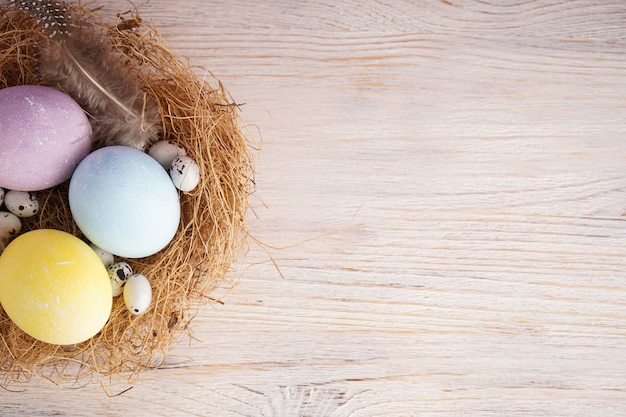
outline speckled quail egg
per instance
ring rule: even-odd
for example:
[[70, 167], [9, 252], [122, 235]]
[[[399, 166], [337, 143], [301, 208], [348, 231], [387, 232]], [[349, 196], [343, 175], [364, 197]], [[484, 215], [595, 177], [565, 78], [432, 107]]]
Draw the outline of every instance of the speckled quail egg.
[[4, 204], [9, 211], [19, 217], [24, 218], [35, 216], [39, 209], [39, 204], [37, 198], [34, 193], [23, 191], [7, 191], [4, 197]]
[[186, 150], [181, 146], [173, 141], [169, 141], [163, 140], [164, 141], [159, 141], [150, 147], [148, 154], [156, 160], [167, 170], [171, 165], [175, 158], [179, 156], [186, 156], [187, 154]]
[[107, 267], [108, 273], [111, 281], [112, 289], [112, 293], [113, 297], [117, 297], [123, 293], [123, 288], [125, 284], [128, 279], [133, 273], [131, 266], [125, 262], [118, 262], [112, 264]]
[[0, 240], [7, 240], [15, 236], [20, 232], [22, 227], [20, 219], [12, 213], [3, 211], [0, 211]]
[[98, 256], [102, 262], [106, 267], [114, 263], [114, 255], [102, 249], [96, 245], [92, 243], [90, 246]]
[[152, 298], [152, 291], [151, 286], [147, 278], [141, 274], [135, 274], [130, 276], [127, 280], [123, 290], [123, 296], [126, 307], [132, 315], [140, 315], [146, 312], [150, 306]]
[[184, 192], [192, 191], [198, 184], [200, 180], [200, 170], [198, 164], [191, 157], [185, 156], [179, 156], [175, 158], [170, 167], [169, 173], [173, 183], [176, 188]]

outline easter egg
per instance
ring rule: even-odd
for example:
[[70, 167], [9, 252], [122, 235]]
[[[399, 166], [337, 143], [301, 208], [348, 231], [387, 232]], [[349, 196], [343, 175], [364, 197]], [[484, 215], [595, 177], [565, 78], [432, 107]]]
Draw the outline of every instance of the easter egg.
[[22, 85], [0, 89], [0, 187], [18, 191], [38, 191], [57, 185], [70, 178], [77, 165], [90, 151], [92, 130], [86, 115], [79, 105], [69, 96], [50, 87], [29, 85]]
[[89, 240], [100, 248], [115, 255], [130, 258], [139, 258], [149, 256], [163, 249], [173, 238], [177, 230], [180, 217], [180, 206], [177, 192], [168, 175], [158, 162], [144, 152], [129, 147], [119, 146], [111, 146], [98, 149], [85, 158], [76, 169], [70, 181], [68, 199], [73, 218], [80, 229]]
[[48, 229], [38, 229], [19, 236], [8, 245], [0, 257], [0, 303], [11, 320], [26, 333], [38, 340], [53, 344], [66, 345], [78, 343], [89, 339], [101, 330], [109, 318], [112, 306], [112, 292], [107, 270], [93, 250], [83, 241], [72, 235], [61, 231]]
[[173, 183], [176, 188], [184, 192], [192, 191], [198, 184], [200, 180], [200, 172], [198, 164], [191, 157], [185, 156], [178, 156], [173, 161], [169, 170], [169, 174]]
[[128, 278], [123, 290], [123, 298], [126, 306], [130, 313], [134, 315], [141, 315], [149, 308], [152, 298], [152, 291], [151, 286], [147, 278], [141, 274], [134, 274]]

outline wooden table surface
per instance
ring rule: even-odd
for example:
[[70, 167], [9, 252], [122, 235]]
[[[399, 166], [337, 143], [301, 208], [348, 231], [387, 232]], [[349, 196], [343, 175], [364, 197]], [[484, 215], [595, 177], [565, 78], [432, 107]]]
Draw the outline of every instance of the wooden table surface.
[[[193, 338], [183, 338], [172, 349], [163, 367], [143, 374], [136, 381], [116, 380], [107, 385], [111, 395], [131, 387], [124, 395], [108, 398], [96, 380], [83, 387], [57, 387], [39, 380], [0, 391], [0, 416], [217, 416], [332, 417], [403, 416], [626, 416], [626, 6], [623, 1], [369, 0], [364, 1], [154, 0], [139, 6], [144, 18], [153, 21], [167, 38], [168, 46], [198, 69], [199, 76], [210, 70], [243, 106], [242, 115], [251, 126], [252, 137], [264, 143], [257, 162], [256, 189], [251, 198], [250, 232], [263, 246], [251, 242], [229, 277], [238, 284], [217, 294], [226, 304], [203, 307], [193, 322]], [[109, 14], [130, 9], [124, 0], [96, 0]]]

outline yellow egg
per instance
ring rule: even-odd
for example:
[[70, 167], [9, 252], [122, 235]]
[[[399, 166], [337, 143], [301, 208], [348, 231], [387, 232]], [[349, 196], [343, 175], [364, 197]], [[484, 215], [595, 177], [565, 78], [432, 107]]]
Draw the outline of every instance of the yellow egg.
[[87, 340], [100, 331], [107, 322], [111, 312], [112, 302], [112, 289], [107, 270], [95, 252], [85, 243], [73, 235], [56, 230], [42, 229], [28, 232], [18, 237], [7, 246], [0, 257], [0, 303], [11, 320], [26, 333], [39, 340], [53, 344], [65, 345], [77, 343]]

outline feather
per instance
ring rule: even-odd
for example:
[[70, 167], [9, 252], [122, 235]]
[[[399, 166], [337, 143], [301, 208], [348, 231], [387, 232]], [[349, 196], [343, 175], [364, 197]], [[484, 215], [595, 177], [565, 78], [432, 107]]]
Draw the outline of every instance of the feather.
[[92, 25], [72, 17], [71, 9], [64, 1], [42, 0], [9, 0], [18, 8], [35, 18], [48, 39], [39, 46], [39, 65], [38, 74], [41, 84], [57, 88], [69, 95], [80, 104], [89, 116], [92, 125], [94, 148], [112, 145], [130, 146], [142, 150], [158, 139], [160, 132], [160, 118], [156, 103], [146, 93], [143, 85], [132, 71], [128, 69], [120, 55], [116, 53], [110, 41]]

